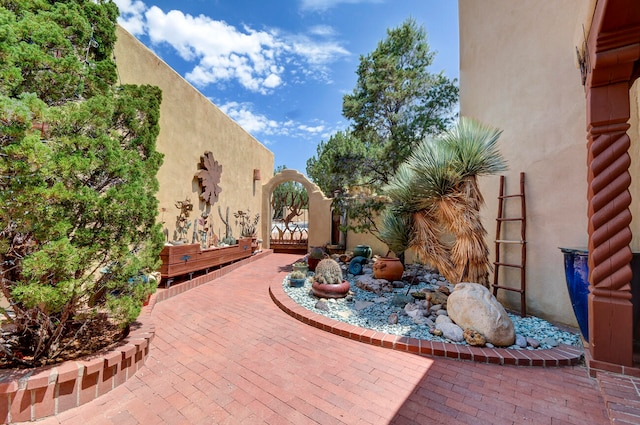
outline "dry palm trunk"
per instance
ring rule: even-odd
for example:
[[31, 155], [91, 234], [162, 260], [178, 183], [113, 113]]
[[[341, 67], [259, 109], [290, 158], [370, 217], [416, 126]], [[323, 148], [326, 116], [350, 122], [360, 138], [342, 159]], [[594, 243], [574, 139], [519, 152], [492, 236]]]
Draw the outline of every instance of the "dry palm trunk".
[[491, 267], [488, 257], [489, 252], [485, 239], [487, 233], [481, 222], [479, 209], [483, 201], [482, 197], [477, 187], [476, 177], [466, 177], [455, 192], [440, 199], [437, 209], [437, 216], [442, 225], [455, 236], [455, 242], [451, 249], [451, 262], [456, 266], [453, 280], [449, 279], [451, 283], [468, 282], [478, 283], [488, 287], [489, 283], [489, 271]]
[[439, 273], [452, 283], [454, 282], [456, 270], [454, 265], [451, 260], [451, 254], [449, 250], [441, 241], [440, 234], [437, 230], [440, 226], [435, 217], [426, 210], [422, 210], [413, 214], [413, 221], [414, 231], [412, 240], [410, 246], [416, 249], [416, 253], [420, 259], [432, 265], [437, 268]]

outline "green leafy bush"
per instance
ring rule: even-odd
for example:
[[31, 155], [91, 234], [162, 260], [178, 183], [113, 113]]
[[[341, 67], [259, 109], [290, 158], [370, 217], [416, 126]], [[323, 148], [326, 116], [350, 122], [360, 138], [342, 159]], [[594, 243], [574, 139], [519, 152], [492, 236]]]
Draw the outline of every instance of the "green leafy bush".
[[156, 151], [155, 143], [159, 130], [160, 88], [148, 86], [116, 86], [115, 63], [111, 60], [118, 9], [112, 1], [81, 0], [58, 2], [13, 0], [0, 3], [0, 105], [0, 221], [0, 291], [11, 307], [0, 310], [3, 325], [9, 325], [20, 338], [5, 338], [0, 345], [4, 364], [33, 366], [54, 361], [76, 339], [108, 321], [125, 328], [138, 317], [143, 301], [155, 290], [155, 284], [144, 276], [158, 268], [163, 239], [160, 225], [156, 224], [158, 184], [156, 174], [162, 162], [162, 155]]

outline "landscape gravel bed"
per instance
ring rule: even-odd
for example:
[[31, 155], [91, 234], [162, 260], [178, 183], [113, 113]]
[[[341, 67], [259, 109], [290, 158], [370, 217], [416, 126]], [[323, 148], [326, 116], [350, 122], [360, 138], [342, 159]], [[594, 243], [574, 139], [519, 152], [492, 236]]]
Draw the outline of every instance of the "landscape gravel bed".
[[[353, 295], [346, 298], [327, 300], [328, 311], [323, 309], [316, 308], [319, 299], [311, 293], [311, 279], [307, 279], [302, 287], [290, 287], [288, 276], [283, 280], [283, 289], [293, 301], [312, 312], [323, 315], [332, 319], [357, 326], [389, 334], [426, 340], [456, 343], [441, 336], [433, 335], [427, 325], [415, 324], [410, 316], [404, 313], [404, 304], [401, 300], [405, 297], [408, 291], [408, 287], [395, 289], [393, 292], [380, 295], [360, 289], [354, 284], [355, 276], [347, 275]], [[508, 313], [513, 322], [516, 334], [537, 340], [540, 344], [537, 349], [551, 349], [559, 343], [576, 346], [582, 346], [581, 339], [578, 333], [561, 329], [547, 321], [534, 316], [521, 317], [512, 313]], [[410, 287], [410, 292], [419, 291], [425, 288], [436, 289], [432, 284], [421, 282]], [[389, 316], [395, 312], [399, 318], [397, 324], [389, 324]], [[529, 345], [524, 348], [518, 345], [514, 345], [506, 348], [517, 349], [535, 349]], [[468, 345], [465, 341], [457, 344]], [[371, 304], [365, 308], [361, 306]], [[358, 303], [360, 308], [355, 308]]]

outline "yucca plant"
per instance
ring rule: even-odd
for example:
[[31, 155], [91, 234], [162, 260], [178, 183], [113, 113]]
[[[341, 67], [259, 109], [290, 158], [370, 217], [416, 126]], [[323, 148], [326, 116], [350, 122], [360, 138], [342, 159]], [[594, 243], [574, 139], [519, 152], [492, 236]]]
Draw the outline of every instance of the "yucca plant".
[[[506, 170], [506, 163], [497, 148], [497, 141], [502, 131], [481, 124], [471, 119], [461, 118], [458, 124], [438, 138], [424, 140], [401, 167], [385, 189], [385, 194], [393, 200], [393, 205], [386, 214], [399, 216], [395, 221], [385, 217], [383, 221], [383, 234], [391, 240], [407, 240], [409, 247], [414, 248], [421, 259], [434, 265], [451, 282], [471, 281], [487, 285], [490, 265], [485, 237], [487, 233], [480, 220], [480, 209], [484, 202], [478, 186], [477, 176], [493, 174]], [[404, 227], [405, 235], [401, 237], [397, 233], [402, 231], [396, 223], [404, 217], [410, 217], [409, 223]]]

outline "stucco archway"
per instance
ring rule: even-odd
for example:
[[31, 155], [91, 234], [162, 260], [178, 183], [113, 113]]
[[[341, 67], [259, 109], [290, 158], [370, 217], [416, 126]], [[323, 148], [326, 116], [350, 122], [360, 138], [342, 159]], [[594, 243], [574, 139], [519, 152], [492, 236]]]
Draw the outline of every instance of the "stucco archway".
[[270, 248], [269, 236], [271, 231], [271, 219], [272, 215], [270, 199], [276, 187], [284, 182], [291, 181], [299, 183], [307, 190], [309, 201], [309, 246], [323, 246], [331, 240], [331, 199], [327, 198], [317, 185], [311, 182], [306, 176], [295, 170], [290, 169], [286, 169], [274, 175], [262, 188], [262, 209], [261, 216], [268, 219], [262, 220], [261, 224], [264, 237], [264, 245], [266, 249]]
[[588, 190], [589, 280], [589, 341], [590, 367], [610, 369], [610, 365], [633, 366], [633, 311], [631, 287], [632, 273], [630, 264], [632, 257], [630, 245], [632, 238], [631, 228], [630, 157], [629, 153], [630, 139], [628, 134], [630, 114], [630, 87], [640, 74], [640, 10], [636, 0], [597, 0], [587, 43], [588, 65], [585, 84], [587, 105]]

